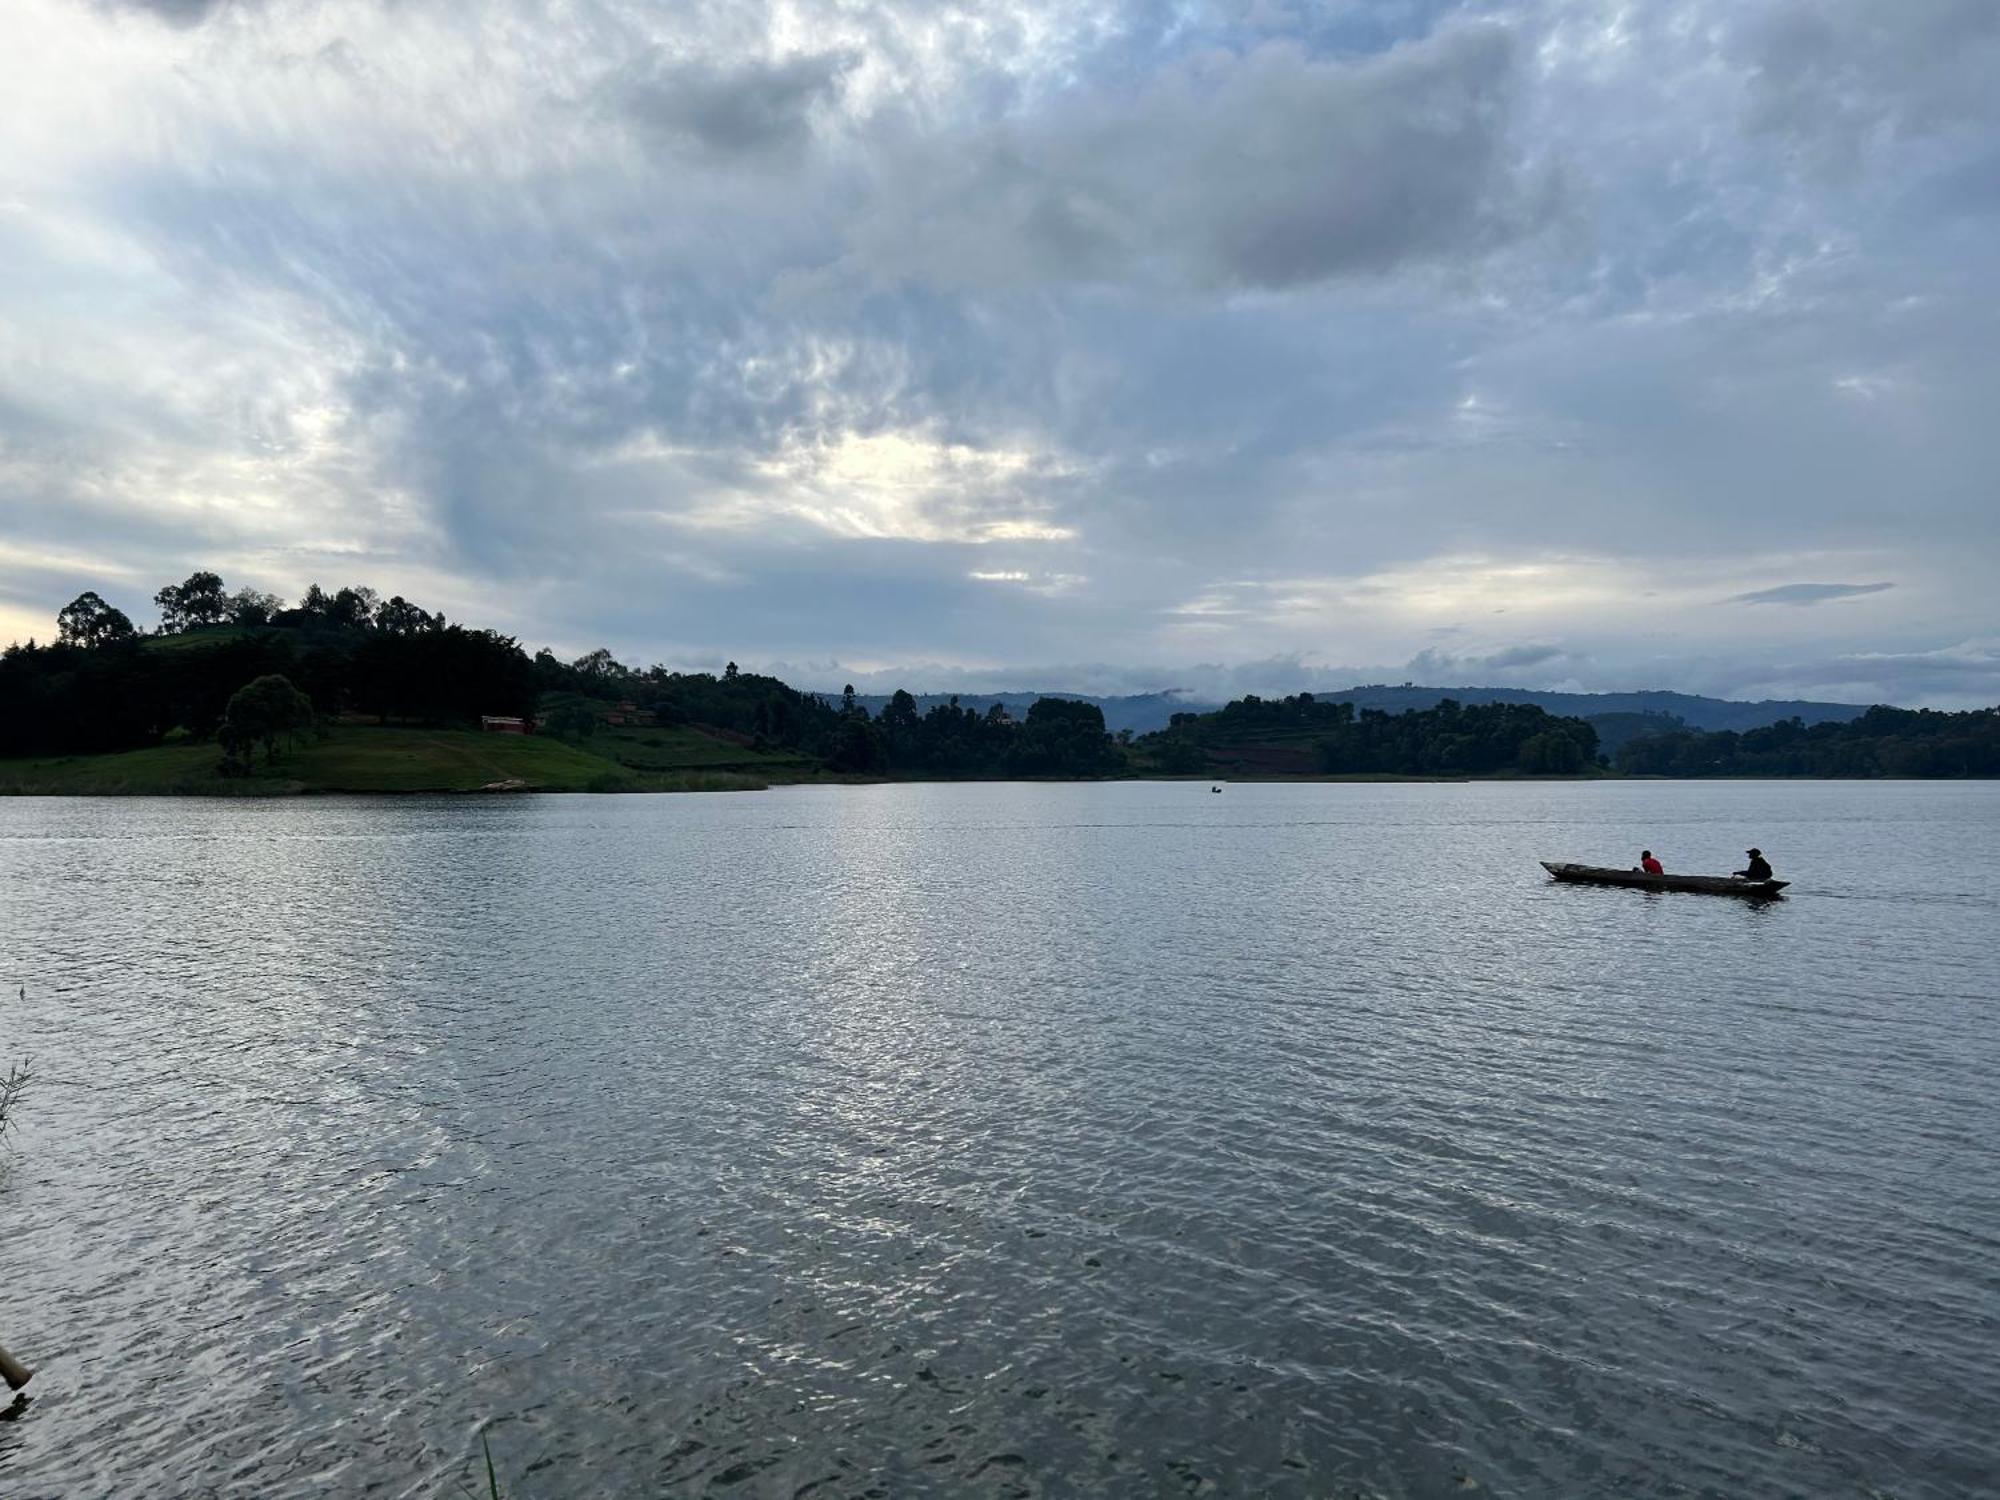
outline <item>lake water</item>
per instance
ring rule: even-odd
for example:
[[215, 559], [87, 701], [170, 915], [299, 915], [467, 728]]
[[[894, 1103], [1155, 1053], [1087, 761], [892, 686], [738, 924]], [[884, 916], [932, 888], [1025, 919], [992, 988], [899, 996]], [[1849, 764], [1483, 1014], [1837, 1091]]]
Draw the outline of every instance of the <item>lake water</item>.
[[[241, 801], [0, 800], [0, 1063], [32, 1054], [38, 1077], [0, 1162], [0, 1341], [43, 1371], [0, 1423], [0, 1495], [483, 1495], [482, 1428], [508, 1495], [1865, 1496], [1991, 1495], [2000, 1473], [1999, 785], [1586, 783], [1515, 785], [1004, 785], [799, 788], [743, 796]], [[1649, 845], [1675, 870], [1726, 871], [1758, 842], [1796, 892], [1780, 903], [1551, 885], [1537, 858], [1629, 864]]]

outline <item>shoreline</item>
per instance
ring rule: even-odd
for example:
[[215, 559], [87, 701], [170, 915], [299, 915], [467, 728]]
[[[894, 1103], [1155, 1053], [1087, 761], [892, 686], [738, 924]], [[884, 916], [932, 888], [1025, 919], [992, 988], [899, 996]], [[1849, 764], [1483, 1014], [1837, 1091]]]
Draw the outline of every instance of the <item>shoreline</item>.
[[1990, 777], [1660, 776], [1594, 767], [1576, 772], [1535, 774], [1509, 769], [1481, 775], [1390, 772], [1153, 772], [1142, 766], [1110, 776], [1008, 776], [864, 774], [831, 770], [796, 753], [772, 752], [689, 732], [666, 731], [634, 741], [610, 736], [574, 741], [548, 736], [499, 735], [464, 729], [349, 724], [296, 743], [246, 776], [221, 776], [214, 743], [183, 738], [136, 750], [0, 760], [0, 796], [183, 797], [219, 799], [409, 795], [502, 796], [552, 794], [630, 795], [760, 791], [783, 785], [877, 785], [1178, 783], [1192, 786], [1283, 785], [1785, 781], [1994, 780]]
[[702, 773], [622, 779], [618, 784], [597, 786], [518, 784], [365, 786], [313, 785], [295, 778], [256, 778], [247, 784], [216, 779], [216, 784], [34, 784], [8, 778], [0, 764], [0, 798], [46, 798], [234, 800], [449, 797], [627, 796], [753, 793], [793, 786], [835, 788], [868, 786], [1185, 784], [1190, 785], [1444, 785], [1640, 783], [1654, 784], [1783, 783], [1879, 783], [1922, 784], [1997, 780], [1989, 777], [1714, 777], [1694, 778], [1618, 775], [1499, 775], [1468, 777], [1384, 773], [1216, 778], [1142, 775], [1088, 778], [1024, 777], [867, 777], [828, 775], [770, 780], [729, 773]]

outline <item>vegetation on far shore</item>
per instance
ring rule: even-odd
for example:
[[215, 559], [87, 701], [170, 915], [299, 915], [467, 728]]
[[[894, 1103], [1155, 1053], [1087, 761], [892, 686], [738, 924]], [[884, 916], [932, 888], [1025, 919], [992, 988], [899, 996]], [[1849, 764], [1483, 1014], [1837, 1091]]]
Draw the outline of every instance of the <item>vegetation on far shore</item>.
[[[1206, 777], [1245, 779], [1434, 779], [1612, 775], [1988, 776], [2000, 774], [2000, 709], [1951, 714], [1876, 708], [1851, 723], [1784, 723], [1743, 733], [1691, 731], [1670, 718], [1616, 725], [1608, 755], [1593, 723], [1515, 702], [1455, 703], [1395, 713], [1300, 694], [1275, 701], [1248, 696], [1212, 713], [1181, 714], [1153, 735], [1108, 734], [1098, 705], [1053, 697], [1036, 700], [1018, 720], [996, 704], [981, 712], [949, 699], [923, 710], [903, 691], [872, 715], [852, 691], [826, 698], [729, 665], [721, 675], [627, 666], [602, 649], [568, 662], [365, 588], [310, 589], [295, 607], [250, 589], [228, 594], [216, 573], [200, 572], [155, 594], [160, 626], [147, 632], [97, 593], [86, 592], [61, 611], [54, 644], [25, 643], [0, 652], [0, 793], [264, 795], [305, 792], [732, 790], [816, 779]], [[496, 719], [527, 733], [481, 731]]]

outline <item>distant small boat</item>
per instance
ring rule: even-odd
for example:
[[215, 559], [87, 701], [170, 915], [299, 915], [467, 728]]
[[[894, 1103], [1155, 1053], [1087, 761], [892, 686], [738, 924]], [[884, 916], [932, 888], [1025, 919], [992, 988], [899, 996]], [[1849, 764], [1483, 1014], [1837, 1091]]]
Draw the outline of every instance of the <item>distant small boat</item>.
[[1729, 895], [1756, 898], [1776, 897], [1790, 882], [1777, 879], [1754, 881], [1724, 876], [1649, 874], [1642, 871], [1543, 861], [1542, 866], [1557, 881]]
[[1212, 786], [1210, 790], [1212, 794], [1221, 794], [1222, 790], [1223, 790], [1221, 786]]

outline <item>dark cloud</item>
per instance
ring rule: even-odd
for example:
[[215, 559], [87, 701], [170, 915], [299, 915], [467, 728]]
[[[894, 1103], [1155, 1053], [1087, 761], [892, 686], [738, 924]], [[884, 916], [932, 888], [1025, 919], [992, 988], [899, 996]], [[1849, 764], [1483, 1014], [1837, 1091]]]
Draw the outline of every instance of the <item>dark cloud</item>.
[[1782, 0], [1761, 8], [1746, 7], [1739, 23], [1739, 49], [1751, 64], [1752, 120], [1758, 127], [1783, 133], [1813, 148], [1852, 153], [1877, 135], [1906, 136], [1936, 132], [1972, 118], [2000, 119], [2000, 94], [1992, 83], [2000, 67], [2000, 6], [1987, 0]]
[[719, 66], [709, 61], [661, 60], [621, 78], [612, 90], [620, 106], [648, 136], [678, 148], [691, 148], [718, 158], [742, 158], [798, 152], [812, 137], [814, 112], [837, 99], [845, 77], [858, 61], [850, 52], [824, 52], [782, 60]]
[[1727, 602], [1749, 604], [1772, 604], [1805, 607], [1832, 601], [1879, 593], [1894, 588], [1888, 581], [1864, 584], [1812, 583], [1779, 586], [1740, 594], [1731, 597]]
[[1464, 25], [1360, 63], [1322, 61], [1278, 43], [1238, 56], [1201, 58], [1160, 74], [1123, 97], [1073, 96], [1033, 116], [927, 141], [886, 163], [880, 198], [857, 232], [854, 260], [870, 272], [919, 274], [947, 284], [1015, 285], [1051, 281], [1285, 288], [1422, 261], [1476, 256], [1544, 224], [1560, 205], [1558, 179], [1525, 161], [1508, 135], [1519, 64], [1514, 36], [1502, 26]]
[[125, 9], [149, 12], [177, 26], [193, 26], [215, 13], [237, 2], [237, 0], [98, 0], [98, 4], [109, 9]]
[[1477, 685], [1510, 684], [1523, 673], [1530, 673], [1539, 681], [1554, 681], [1557, 674], [1551, 669], [1557, 664], [1569, 665], [1569, 652], [1553, 644], [1520, 644], [1482, 653], [1456, 653], [1427, 648], [1409, 659], [1404, 673], [1410, 680], [1427, 685]]

